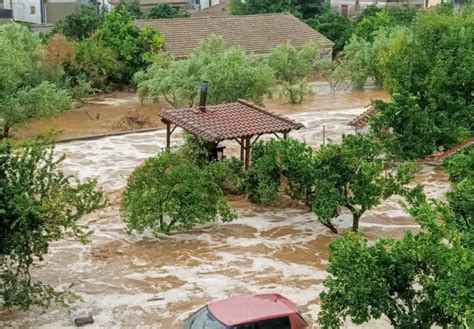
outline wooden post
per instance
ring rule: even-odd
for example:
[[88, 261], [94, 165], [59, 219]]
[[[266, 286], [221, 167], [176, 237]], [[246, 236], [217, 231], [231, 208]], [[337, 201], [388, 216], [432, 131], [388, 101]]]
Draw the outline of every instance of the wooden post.
[[326, 137], [326, 127], [327, 126], [323, 125], [323, 145], [325, 145]]
[[169, 149], [170, 147], [171, 128], [171, 126], [169, 122], [167, 122], [166, 125], [166, 149]]
[[283, 135], [285, 140], [287, 140], [289, 135], [289, 132], [284, 132], [284, 134]]
[[245, 141], [245, 170], [248, 170], [250, 161], [250, 157], [251, 143], [251, 137], [247, 137]]
[[243, 163], [244, 160], [244, 156], [245, 140], [244, 138], [241, 138], [240, 145], [240, 159]]

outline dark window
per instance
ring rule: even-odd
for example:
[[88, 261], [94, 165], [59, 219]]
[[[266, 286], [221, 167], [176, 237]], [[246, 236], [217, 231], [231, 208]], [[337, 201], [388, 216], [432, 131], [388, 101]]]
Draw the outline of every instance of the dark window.
[[244, 324], [232, 327], [232, 329], [291, 329], [291, 325], [289, 317], [281, 317], [283, 318], [278, 318], [260, 321], [248, 324]]

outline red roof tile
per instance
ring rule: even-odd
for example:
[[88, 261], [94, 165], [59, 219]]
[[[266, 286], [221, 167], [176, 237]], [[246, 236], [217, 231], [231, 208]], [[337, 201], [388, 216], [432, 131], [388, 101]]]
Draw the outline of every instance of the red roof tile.
[[210, 142], [215, 142], [219, 141], [270, 133], [286, 132], [304, 127], [303, 125], [294, 121], [270, 112], [249, 102], [240, 99], [238, 102], [211, 106], [207, 106], [206, 111], [202, 112], [197, 108], [191, 108], [169, 109], [163, 111], [160, 115], [163, 121], [172, 123]]
[[460, 144], [455, 146], [440, 154], [435, 157], [438, 159], [442, 159], [450, 155], [455, 153], [461, 149], [469, 145], [474, 143], [474, 136], [472, 137], [471, 137]]
[[355, 127], [357, 129], [361, 129], [365, 127], [368, 123], [370, 119], [375, 113], [375, 109], [371, 106], [369, 106], [366, 111], [365, 111], [361, 114], [349, 122], [348, 125]]
[[334, 43], [318, 32], [291, 14], [284, 13], [247, 15], [208, 17], [196, 17], [177, 19], [149, 19], [135, 20], [134, 24], [141, 29], [147, 26], [154, 26], [165, 38], [164, 50], [177, 59], [187, 58], [197, 47], [200, 41], [209, 37], [213, 34], [221, 35], [227, 47], [241, 47], [248, 53], [260, 54], [269, 52], [280, 44], [289, 43], [298, 49], [302, 49], [306, 43], [313, 41], [323, 53], [330, 53]]

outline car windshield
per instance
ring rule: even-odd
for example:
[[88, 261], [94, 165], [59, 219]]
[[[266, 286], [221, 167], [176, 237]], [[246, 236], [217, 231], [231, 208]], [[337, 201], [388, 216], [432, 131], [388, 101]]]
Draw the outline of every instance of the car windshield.
[[184, 329], [227, 329], [228, 327], [223, 324], [216, 319], [209, 310], [207, 306], [202, 308], [187, 319], [185, 323]]

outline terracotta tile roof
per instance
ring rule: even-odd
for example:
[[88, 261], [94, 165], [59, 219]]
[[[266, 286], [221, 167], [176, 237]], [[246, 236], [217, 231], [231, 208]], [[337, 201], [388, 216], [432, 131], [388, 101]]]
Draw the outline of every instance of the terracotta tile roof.
[[457, 152], [461, 149], [468, 146], [469, 145], [474, 144], [474, 136], [472, 137], [471, 137], [460, 144], [455, 146], [440, 154], [435, 157], [438, 159], [442, 159]]
[[298, 129], [304, 127], [303, 125], [287, 118], [278, 115], [268, 111], [248, 101], [240, 100], [238, 102], [216, 105], [207, 107], [205, 112], [201, 112], [198, 108], [191, 108], [169, 109], [163, 111], [160, 115], [163, 121], [172, 123], [210, 142], [214, 142], [262, 134], [287, 132], [294, 129]]
[[284, 13], [282, 14], [246, 15], [238, 16], [196, 17], [177, 19], [136, 20], [135, 24], [140, 28], [147, 26], [154, 26], [165, 37], [165, 50], [177, 59], [184, 58], [190, 55], [196, 48], [200, 41], [214, 34], [222, 35], [227, 46], [240, 46], [250, 53], [267, 53], [272, 49], [283, 43], [289, 43], [300, 50], [308, 41], [313, 41], [324, 50], [332, 48], [333, 42], [292, 15]]
[[357, 129], [361, 129], [368, 125], [368, 123], [370, 119], [375, 113], [375, 109], [371, 106], [369, 106], [366, 111], [365, 111], [361, 114], [349, 122], [348, 125], [352, 126]]

